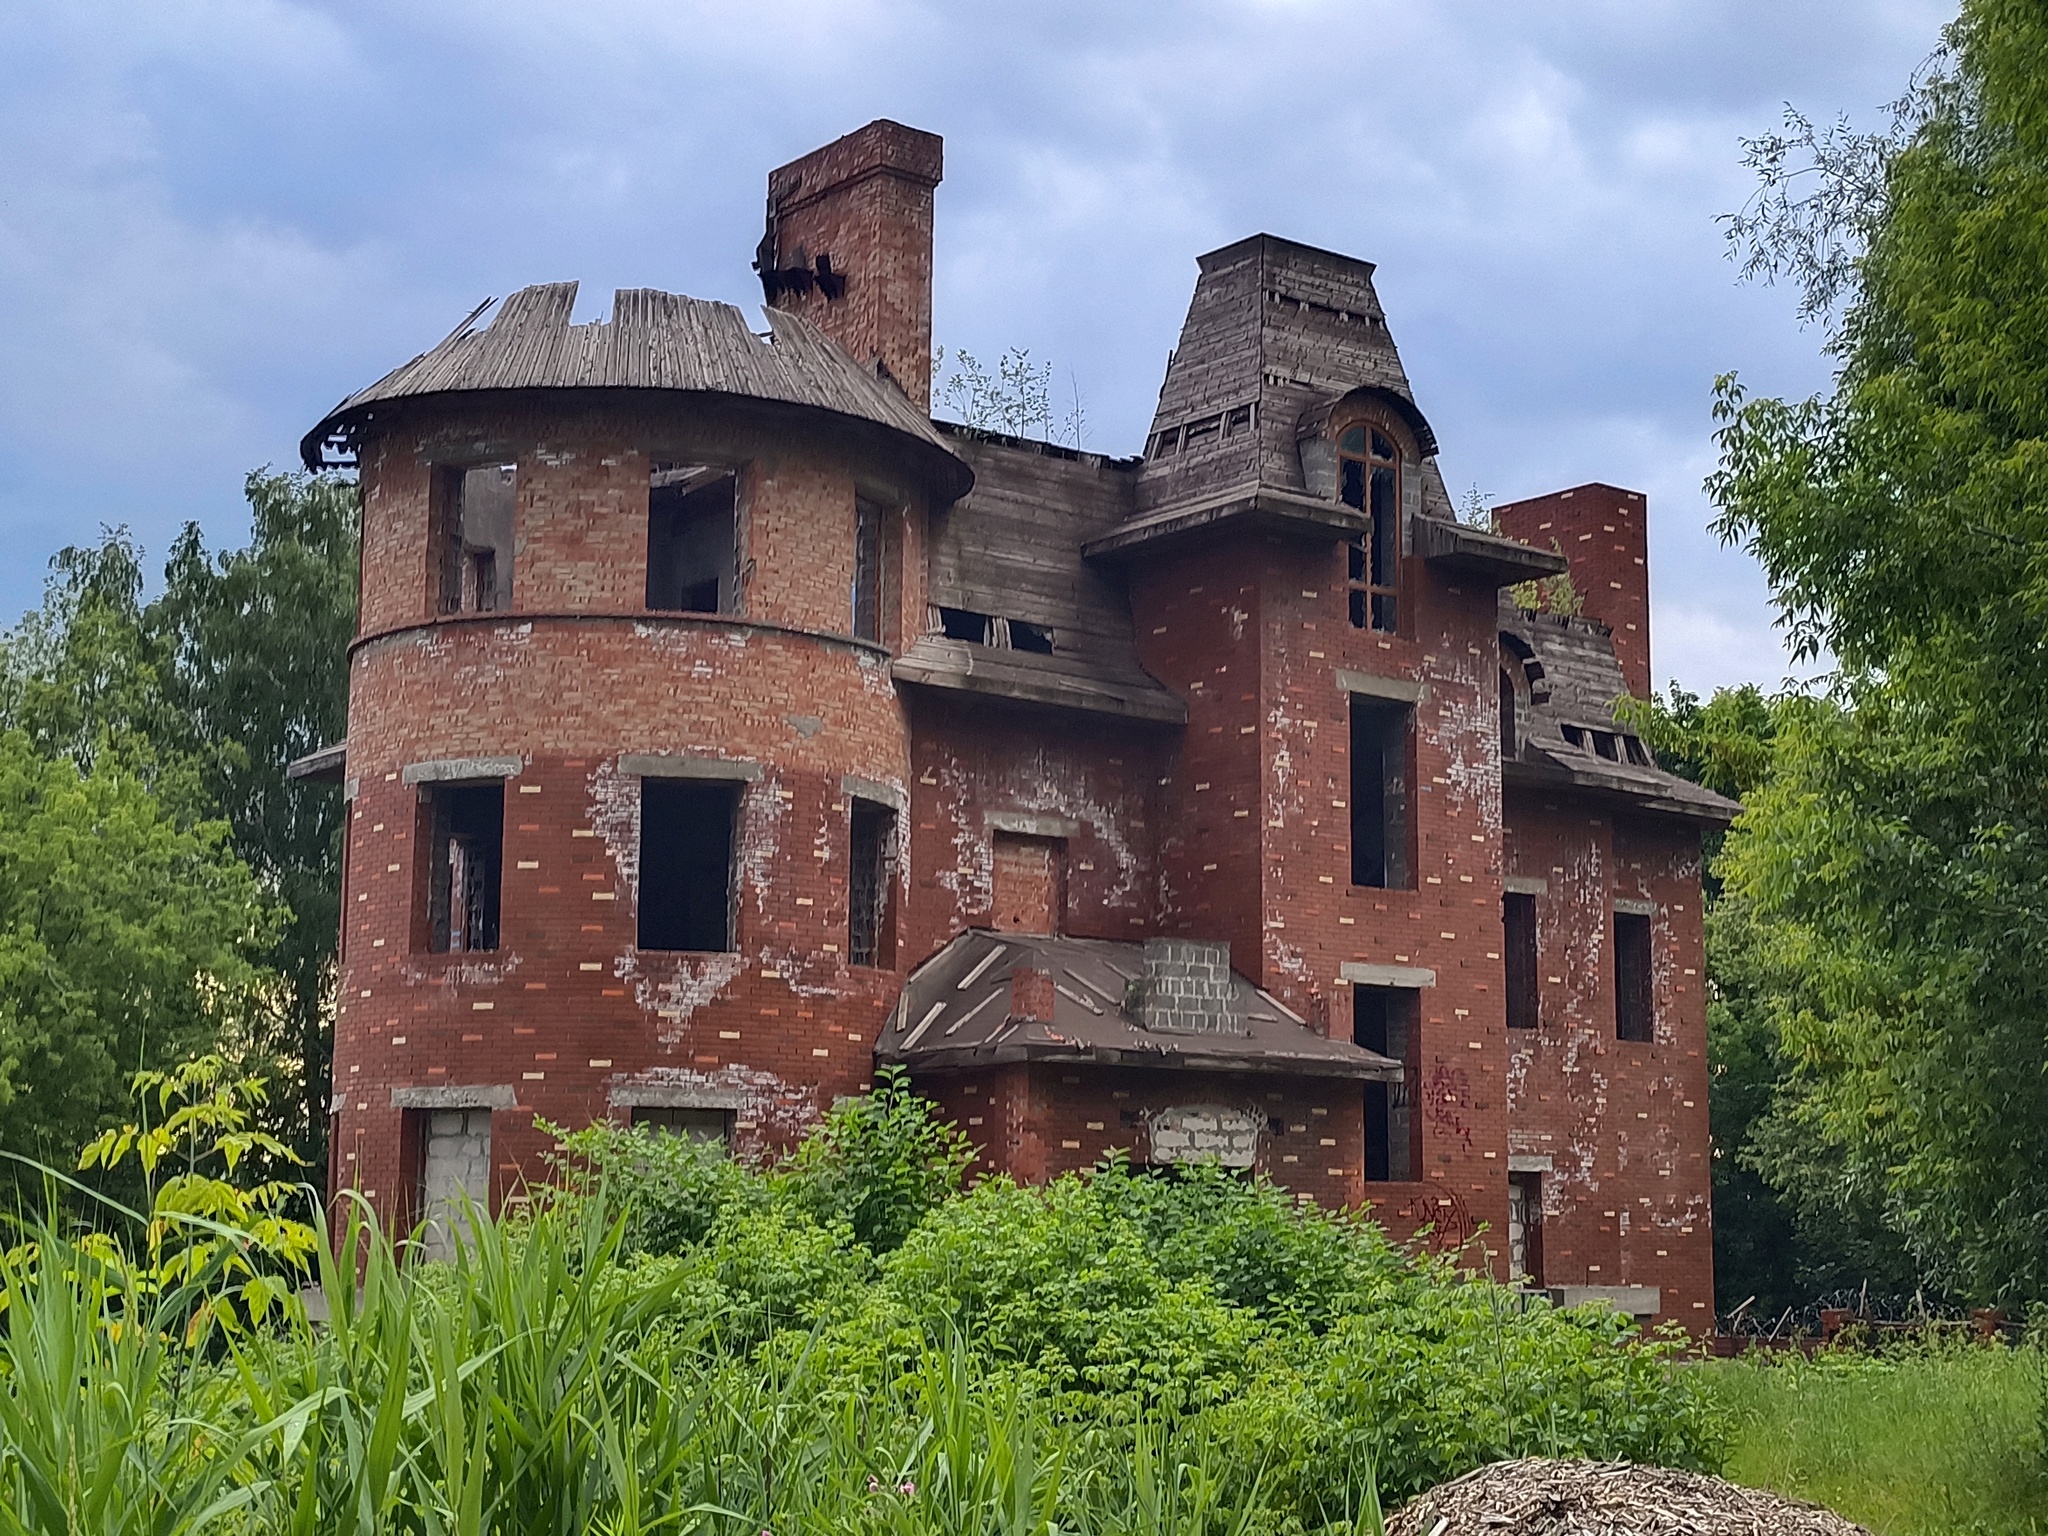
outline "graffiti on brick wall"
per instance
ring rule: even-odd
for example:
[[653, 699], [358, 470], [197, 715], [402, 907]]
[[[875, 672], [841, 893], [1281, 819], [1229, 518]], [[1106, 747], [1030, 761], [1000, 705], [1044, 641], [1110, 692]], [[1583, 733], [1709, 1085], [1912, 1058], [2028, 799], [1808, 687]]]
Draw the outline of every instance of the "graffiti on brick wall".
[[1471, 1079], [1463, 1068], [1450, 1066], [1440, 1058], [1433, 1062], [1425, 1084], [1423, 1099], [1427, 1126], [1437, 1135], [1455, 1141], [1468, 1151], [1474, 1146], [1471, 1130], [1462, 1110], [1471, 1106], [1473, 1094]]
[[1447, 1184], [1431, 1181], [1423, 1185], [1421, 1191], [1394, 1209], [1391, 1215], [1412, 1229], [1430, 1251], [1446, 1253], [1462, 1249], [1478, 1235], [1479, 1225], [1466, 1200]]

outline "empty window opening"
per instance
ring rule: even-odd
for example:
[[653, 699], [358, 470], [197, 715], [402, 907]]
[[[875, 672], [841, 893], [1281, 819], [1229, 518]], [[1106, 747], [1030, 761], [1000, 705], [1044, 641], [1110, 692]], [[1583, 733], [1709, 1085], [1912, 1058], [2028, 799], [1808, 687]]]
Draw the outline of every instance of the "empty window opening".
[[884, 519], [882, 506], [860, 498], [856, 502], [854, 571], [852, 593], [852, 632], [856, 638], [878, 642], [882, 640]]
[[1180, 446], [1180, 429], [1178, 427], [1157, 433], [1154, 439], [1152, 454], [1153, 459], [1174, 455]]
[[1354, 1044], [1404, 1063], [1404, 1080], [1398, 1083], [1374, 1082], [1365, 1083], [1365, 1177], [1368, 1182], [1403, 1182], [1413, 1180], [1419, 1160], [1420, 1119], [1413, 1112], [1413, 1087], [1419, 1063], [1419, 993], [1411, 989], [1359, 985], [1354, 987]]
[[646, 606], [651, 610], [709, 613], [737, 612], [735, 536], [737, 477], [733, 471], [715, 466], [656, 463], [650, 470]]
[[895, 813], [891, 807], [854, 797], [850, 817], [849, 896], [849, 961], [854, 965], [892, 967], [896, 960], [893, 916]]
[[1519, 746], [1516, 693], [1511, 676], [1504, 668], [1499, 671], [1499, 718], [1500, 750], [1504, 761], [1512, 761], [1519, 756]]
[[1409, 706], [1355, 694], [1351, 696], [1350, 749], [1351, 883], [1355, 886], [1405, 889], [1411, 885], [1408, 852], [1407, 778], [1411, 714]]
[[1582, 749], [1587, 746], [1587, 734], [1584, 729], [1571, 725], [1560, 725], [1559, 729], [1562, 737], [1568, 744]]
[[1051, 654], [1055, 649], [1053, 632], [1047, 627], [1012, 618], [1007, 624], [1012, 649], [1039, 654]]
[[1183, 430], [1183, 444], [1190, 451], [1210, 439], [1220, 435], [1223, 419], [1220, 414], [1188, 423]]
[[1535, 1029], [1539, 1022], [1537, 901], [1533, 894], [1509, 892], [1503, 897], [1504, 943], [1504, 972], [1506, 1023], [1509, 1028]]
[[990, 926], [1000, 930], [1040, 934], [1059, 933], [1064, 910], [1066, 849], [1063, 840], [997, 832], [993, 837], [992, 860], [993, 908]]
[[1225, 417], [1224, 428], [1225, 436], [1233, 436], [1249, 430], [1252, 422], [1253, 410], [1251, 405], [1244, 405], [1231, 409]]
[[637, 1106], [632, 1109], [631, 1121], [633, 1125], [650, 1127], [660, 1133], [682, 1137], [693, 1141], [730, 1146], [735, 1115], [733, 1110], [716, 1108], [660, 1106]]
[[1616, 913], [1613, 920], [1615, 959], [1616, 1038], [1636, 1042], [1654, 1041], [1654, 1012], [1652, 992], [1651, 921], [1646, 914]]
[[978, 644], [988, 644], [992, 620], [989, 615], [968, 610], [941, 606], [938, 610], [941, 632], [946, 638]]
[[642, 780], [637, 944], [643, 950], [719, 952], [733, 950], [735, 888], [733, 856], [739, 793], [736, 783], [647, 778]]
[[1596, 730], [1591, 733], [1594, 750], [1598, 756], [1608, 760], [1619, 760], [1616, 735], [1612, 732]]
[[499, 947], [504, 791], [501, 779], [486, 782], [438, 783], [421, 787], [418, 846], [427, 862], [424, 947], [435, 954], [492, 951]]
[[1397, 582], [1399, 548], [1400, 466], [1393, 442], [1378, 429], [1360, 426], [1345, 431], [1339, 440], [1340, 492], [1343, 502], [1368, 516], [1371, 527], [1348, 546], [1348, 586], [1350, 619], [1353, 626], [1391, 634], [1398, 629]]
[[441, 470], [436, 477], [432, 517], [437, 613], [448, 614], [503, 611], [512, 607], [513, 533], [517, 474], [515, 464], [494, 464]]
[[1508, 1283], [1536, 1287], [1543, 1285], [1541, 1174], [1533, 1172], [1513, 1172], [1509, 1174]]
[[1640, 739], [1633, 735], [1624, 735], [1620, 738], [1628, 761], [1639, 766], [1650, 767], [1656, 766], [1653, 757]]
[[488, 1214], [490, 1185], [491, 1111], [478, 1108], [409, 1112], [409, 1130], [416, 1140], [420, 1179], [416, 1194], [422, 1228], [420, 1240], [423, 1257], [435, 1261], [453, 1261], [458, 1245], [471, 1241], [470, 1210]]

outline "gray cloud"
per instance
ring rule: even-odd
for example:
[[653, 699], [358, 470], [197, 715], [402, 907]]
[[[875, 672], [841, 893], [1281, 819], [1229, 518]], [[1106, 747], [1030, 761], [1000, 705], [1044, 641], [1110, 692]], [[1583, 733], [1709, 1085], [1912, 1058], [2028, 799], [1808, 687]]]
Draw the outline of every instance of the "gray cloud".
[[1808, 392], [1827, 381], [1815, 336], [1794, 327], [1788, 294], [1735, 286], [1713, 219], [1747, 196], [1734, 139], [1772, 123], [1782, 101], [1872, 116], [1931, 47], [1947, 8], [1893, 0], [1839, 7], [1589, 0], [1538, 7], [1428, 1], [1207, 0], [1110, 6], [1037, 0], [1000, 7], [900, 0], [787, 0], [779, 6], [604, 0], [289, 3], [285, 0], [17, 0], [0, 22], [0, 610], [34, 602], [48, 553], [108, 522], [130, 523], [155, 553], [192, 517], [217, 541], [240, 538], [239, 479], [251, 466], [291, 462], [297, 437], [336, 398], [432, 343], [480, 298], [531, 281], [580, 277], [585, 315], [601, 312], [614, 286], [652, 284], [748, 304], [765, 170], [874, 116], [889, 115], [947, 135], [936, 304], [940, 340], [984, 353], [1026, 345], [1084, 393], [1094, 447], [1128, 453], [1140, 442], [1201, 252], [1262, 228], [1374, 259], [1396, 337], [1441, 440], [1447, 480], [1503, 499], [1599, 478], [1651, 494], [1657, 671], [1701, 687], [1785, 671], [1754, 565], [1706, 534], [1712, 376], [1736, 367], [1760, 389]]

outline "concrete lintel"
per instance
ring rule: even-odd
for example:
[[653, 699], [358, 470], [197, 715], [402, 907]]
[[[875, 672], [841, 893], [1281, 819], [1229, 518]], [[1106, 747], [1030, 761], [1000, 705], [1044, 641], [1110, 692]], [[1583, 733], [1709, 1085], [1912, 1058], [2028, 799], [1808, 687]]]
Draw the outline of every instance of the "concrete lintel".
[[359, 777], [351, 777], [344, 780], [343, 791], [344, 802], [353, 802], [360, 797], [361, 781]]
[[619, 758], [619, 772], [644, 778], [656, 778], [756, 782], [763, 778], [763, 769], [759, 763], [750, 760], [716, 758], [678, 754], [628, 753]]
[[1049, 813], [1014, 810], [992, 810], [985, 813], [985, 825], [990, 830], [1022, 835], [1055, 839], [1075, 836], [1080, 830], [1079, 823], [1074, 819]]
[[517, 1092], [511, 1085], [447, 1085], [398, 1088], [391, 1089], [391, 1108], [410, 1110], [441, 1110], [474, 1108], [511, 1109], [517, 1105]]
[[608, 1102], [614, 1108], [669, 1108], [735, 1110], [745, 1107], [746, 1097], [744, 1090], [735, 1087], [698, 1083], [669, 1083], [624, 1082], [614, 1084], [609, 1091]]
[[1350, 669], [1338, 668], [1335, 675], [1339, 689], [1347, 693], [1416, 704], [1428, 696], [1425, 685], [1409, 679], [1384, 677], [1358, 672]]
[[1508, 1168], [1511, 1173], [1534, 1173], [1545, 1174], [1553, 1172], [1554, 1162], [1552, 1153], [1510, 1153], [1508, 1160]]
[[851, 774], [842, 775], [840, 783], [842, 794], [890, 806], [900, 814], [908, 814], [908, 798], [901, 790], [882, 782]]
[[1548, 886], [1546, 877], [1536, 876], [1509, 875], [1504, 878], [1503, 889], [1505, 893], [1541, 896], [1548, 894]]
[[1661, 1312], [1661, 1290], [1656, 1286], [1604, 1285], [1548, 1286], [1548, 1294], [1553, 1304], [1562, 1307], [1602, 1304], [1636, 1317], [1655, 1317]]
[[1391, 965], [1361, 962], [1345, 962], [1341, 965], [1339, 981], [1348, 984], [1414, 989], [1430, 987], [1437, 985], [1437, 973], [1433, 968]]
[[517, 776], [523, 769], [525, 760], [516, 756], [476, 756], [418, 762], [406, 765], [400, 770], [403, 784], [414, 785], [423, 783], [499, 779]]
[[1652, 901], [1630, 898], [1615, 898], [1611, 904], [1615, 913], [1653, 917], [1657, 915], [1657, 904]]

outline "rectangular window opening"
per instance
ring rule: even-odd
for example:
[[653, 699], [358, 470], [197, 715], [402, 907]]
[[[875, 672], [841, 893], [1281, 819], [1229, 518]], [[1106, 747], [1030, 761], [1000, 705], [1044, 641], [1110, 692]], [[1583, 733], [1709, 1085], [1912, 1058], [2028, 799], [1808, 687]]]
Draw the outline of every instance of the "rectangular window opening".
[[466, 467], [446, 467], [437, 472], [431, 518], [436, 612], [442, 614], [481, 613], [509, 610], [512, 606], [513, 540], [517, 471], [514, 464], [490, 464]]
[[940, 631], [946, 638], [977, 644], [988, 644], [992, 620], [989, 615], [968, 610], [941, 606], [938, 610], [940, 621]]
[[1413, 1113], [1414, 1084], [1419, 1068], [1419, 993], [1413, 989], [1360, 985], [1353, 987], [1355, 1044], [1404, 1063], [1404, 1080], [1398, 1083], [1374, 1082], [1365, 1083], [1365, 1178], [1367, 1182], [1412, 1182], [1420, 1161], [1420, 1118]]
[[1052, 654], [1055, 648], [1053, 632], [1049, 627], [1011, 618], [1008, 622], [1011, 649], [1038, 654]]
[[1617, 913], [1613, 917], [1616, 1033], [1619, 1040], [1648, 1043], [1654, 1041], [1654, 1010], [1652, 992], [1651, 918], [1643, 914]]
[[673, 1135], [700, 1142], [730, 1147], [735, 1116], [733, 1110], [716, 1108], [660, 1106], [635, 1106], [630, 1114], [633, 1126], [646, 1126], [662, 1134]]
[[1406, 705], [1353, 694], [1350, 706], [1350, 798], [1351, 882], [1354, 886], [1399, 889], [1411, 887], [1407, 790], [1411, 708]]
[[896, 837], [896, 815], [891, 807], [855, 797], [852, 802], [850, 823], [849, 898], [849, 961], [854, 965], [889, 968], [895, 964], [894, 903], [894, 848]]
[[1249, 430], [1252, 422], [1252, 408], [1249, 404], [1230, 409], [1225, 418], [1225, 435], [1234, 436], [1241, 432]]
[[416, 935], [419, 947], [434, 953], [491, 952], [499, 947], [504, 798], [503, 781], [434, 783], [420, 787], [417, 847], [425, 861], [424, 932]]
[[657, 612], [734, 613], [738, 611], [736, 541], [737, 474], [730, 469], [716, 466], [655, 463], [650, 469], [646, 607]]
[[855, 553], [852, 595], [853, 633], [856, 638], [878, 642], [882, 640], [884, 562], [883, 555], [885, 520], [882, 506], [860, 498], [856, 503]]
[[642, 780], [637, 945], [644, 950], [723, 952], [734, 950], [735, 861], [734, 852], [740, 786], [730, 782], [647, 778]]
[[414, 1140], [419, 1178], [415, 1193], [422, 1226], [421, 1245], [424, 1258], [445, 1263], [455, 1258], [458, 1244], [471, 1244], [470, 1211], [489, 1214], [492, 1111], [480, 1107], [406, 1112], [407, 1131]]
[[1508, 1277], [1510, 1284], [1538, 1287], [1543, 1286], [1541, 1174], [1534, 1172], [1512, 1172], [1509, 1176]]
[[1185, 447], [1191, 450], [1211, 438], [1218, 436], [1222, 428], [1223, 419], [1221, 414], [1204, 418], [1187, 424], [1183, 432], [1183, 442]]
[[1535, 1029], [1539, 1022], [1538, 959], [1538, 939], [1535, 895], [1523, 893], [1508, 893], [1503, 897], [1506, 1022], [1510, 1029]]
[[1591, 733], [1594, 750], [1598, 756], [1608, 760], [1619, 760], [1616, 735], [1612, 732], [1595, 730]]

